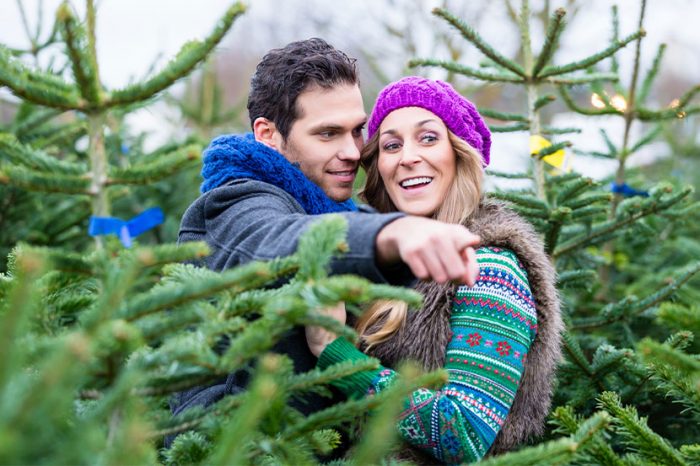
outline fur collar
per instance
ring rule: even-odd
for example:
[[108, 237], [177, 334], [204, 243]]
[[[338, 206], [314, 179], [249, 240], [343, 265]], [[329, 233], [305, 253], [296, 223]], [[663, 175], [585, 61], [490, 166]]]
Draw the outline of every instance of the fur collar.
[[[529, 352], [522, 381], [504, 425], [488, 453], [495, 454], [511, 449], [531, 437], [542, 433], [545, 418], [549, 411], [553, 388], [554, 372], [561, 357], [560, 341], [563, 325], [560, 313], [560, 300], [555, 286], [556, 272], [544, 250], [542, 240], [531, 225], [499, 201], [484, 199], [477, 212], [465, 223], [469, 229], [480, 236], [484, 245], [510, 249], [516, 254], [528, 273], [528, 280], [535, 299], [538, 321], [538, 331]], [[380, 359], [385, 364], [393, 368], [401, 360], [411, 359], [420, 362], [426, 370], [434, 370], [443, 366], [446, 347], [451, 336], [449, 320], [455, 288], [452, 284], [441, 285], [434, 283], [422, 282], [416, 287], [424, 296], [423, 308], [408, 313], [406, 324], [387, 341], [371, 349], [368, 353]], [[426, 459], [421, 454], [413, 460]]]
[[252, 132], [241, 135], [225, 135], [215, 138], [204, 152], [202, 174], [204, 181], [201, 186], [201, 192], [204, 193], [235, 179], [246, 178], [269, 183], [287, 192], [300, 204], [306, 213], [313, 215], [327, 213], [358, 210], [351, 199], [341, 203], [330, 199], [320, 187], [308, 179], [296, 165], [289, 162], [283, 155], [271, 148], [255, 140]]

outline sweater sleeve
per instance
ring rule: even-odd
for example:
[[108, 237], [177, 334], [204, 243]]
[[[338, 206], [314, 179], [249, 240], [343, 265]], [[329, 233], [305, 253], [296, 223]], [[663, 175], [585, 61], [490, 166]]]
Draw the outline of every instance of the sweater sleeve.
[[[253, 180], [241, 179], [230, 182], [203, 195], [189, 208], [183, 217], [178, 241], [205, 240], [212, 249], [212, 254], [206, 258], [208, 268], [215, 270], [223, 270], [256, 260], [266, 260], [290, 255], [296, 251], [299, 239], [312, 223], [322, 220], [325, 215], [307, 215], [292, 196], [276, 186]], [[347, 235], [348, 252], [333, 259], [330, 264], [330, 274], [356, 274], [378, 283], [409, 285], [414, 279], [408, 267], [402, 263], [381, 267], [375, 260], [375, 244], [377, 233], [389, 223], [405, 215], [400, 213], [339, 212], [334, 214], [345, 218], [348, 226]]]
[[[522, 375], [527, 352], [536, 334], [536, 312], [524, 269], [511, 251], [493, 248], [480, 248], [477, 252], [481, 275], [474, 287], [459, 286], [453, 303], [450, 323], [452, 335], [447, 347], [444, 367], [448, 373], [448, 383], [438, 390], [418, 389], [406, 399], [397, 423], [400, 435], [407, 442], [443, 462], [450, 464], [477, 461], [485, 455], [504, 423]], [[351, 397], [380, 392], [392, 384], [397, 374], [390, 369], [381, 368], [375, 371], [357, 374], [342, 379], [335, 385]], [[367, 357], [346, 341], [337, 339], [321, 355], [318, 364], [321, 368], [345, 360]]]

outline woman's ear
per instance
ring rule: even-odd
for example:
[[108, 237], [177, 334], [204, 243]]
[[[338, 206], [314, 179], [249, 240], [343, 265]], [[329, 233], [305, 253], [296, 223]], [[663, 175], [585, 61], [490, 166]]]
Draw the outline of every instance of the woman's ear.
[[253, 133], [256, 140], [257, 141], [279, 152], [282, 148], [283, 139], [281, 134], [277, 129], [275, 123], [263, 117], [257, 117], [253, 123]]

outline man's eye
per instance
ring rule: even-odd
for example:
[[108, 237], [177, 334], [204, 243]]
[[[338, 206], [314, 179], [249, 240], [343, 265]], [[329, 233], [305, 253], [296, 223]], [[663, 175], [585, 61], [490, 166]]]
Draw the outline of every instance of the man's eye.
[[362, 136], [362, 132], [364, 128], [364, 126], [360, 126], [362, 127], [355, 128], [352, 133], [353, 135], [353, 137], [358, 137]]
[[322, 138], [328, 139], [333, 137], [337, 134], [336, 133], [335, 131], [330, 131], [323, 131], [319, 133]]

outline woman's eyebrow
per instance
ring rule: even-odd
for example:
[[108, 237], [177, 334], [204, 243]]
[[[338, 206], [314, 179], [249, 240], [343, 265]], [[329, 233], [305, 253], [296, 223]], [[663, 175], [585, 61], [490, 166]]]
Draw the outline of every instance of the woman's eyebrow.
[[429, 119], [423, 120], [419, 122], [414, 126], [419, 127], [423, 126], [426, 124], [432, 122], [437, 123], [437, 120], [430, 118], [432, 119]]

